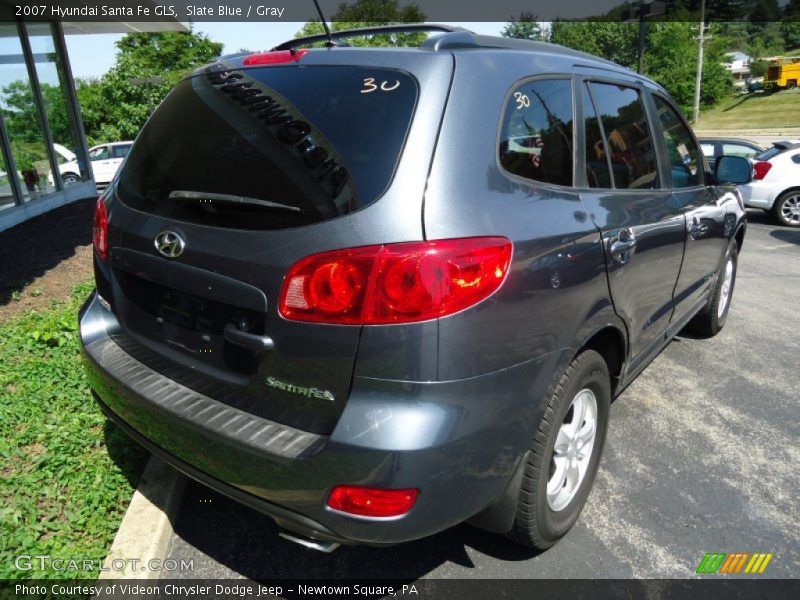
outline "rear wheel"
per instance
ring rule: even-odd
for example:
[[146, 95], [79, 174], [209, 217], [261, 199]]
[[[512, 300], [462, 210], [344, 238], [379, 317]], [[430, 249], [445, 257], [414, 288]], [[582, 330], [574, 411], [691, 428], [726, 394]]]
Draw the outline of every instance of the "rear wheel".
[[773, 208], [773, 212], [778, 221], [785, 226], [794, 227], [800, 227], [800, 190], [793, 190], [784, 193], [776, 200]]
[[610, 380], [607, 366], [601, 355], [592, 350], [586, 350], [574, 359], [553, 389], [549, 403], [535, 436], [525, 467], [513, 530], [507, 535], [519, 544], [538, 549], [549, 548], [568, 532], [577, 520], [589, 494], [598, 466], [607, 431], [610, 401]]
[[64, 186], [68, 186], [73, 185], [80, 182], [80, 178], [77, 174], [71, 173], [64, 173], [61, 175]]
[[711, 295], [709, 302], [702, 312], [697, 315], [691, 322], [689, 326], [690, 330], [705, 337], [711, 337], [717, 334], [723, 327], [726, 321], [732, 297], [738, 265], [738, 247], [734, 241], [729, 247], [717, 277], [717, 281]]

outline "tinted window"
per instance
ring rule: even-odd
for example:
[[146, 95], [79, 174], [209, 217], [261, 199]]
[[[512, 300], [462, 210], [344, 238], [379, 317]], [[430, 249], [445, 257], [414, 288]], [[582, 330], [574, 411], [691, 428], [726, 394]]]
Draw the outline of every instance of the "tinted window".
[[141, 210], [174, 219], [224, 227], [247, 229], [274, 229], [301, 226], [341, 216], [370, 204], [384, 192], [394, 173], [414, 111], [418, 91], [416, 81], [408, 74], [394, 70], [356, 67], [269, 67], [225, 72], [218, 68], [180, 82], [145, 126], [125, 162], [118, 189], [123, 202]]
[[606, 139], [606, 144], [612, 168], [614, 186], [618, 188], [639, 189], [658, 187], [657, 166], [654, 149], [643, 105], [638, 91], [632, 88], [610, 84], [589, 83], [591, 94], [602, 123]]
[[691, 134], [673, 108], [664, 100], [657, 96], [653, 96], [659, 119], [662, 135], [669, 159], [673, 188], [684, 188], [700, 185], [703, 181], [702, 169], [703, 161], [699, 150]]
[[118, 145], [112, 147], [112, 152], [113, 158], [124, 158], [128, 153], [132, 145]]
[[610, 175], [608, 158], [600, 125], [588, 88], [584, 84], [583, 91], [583, 104], [585, 135], [585, 155], [587, 180], [589, 188], [612, 188], [612, 183]]
[[520, 86], [512, 93], [504, 118], [499, 150], [500, 162], [504, 169], [513, 174], [530, 179], [558, 185], [571, 186], [573, 182], [572, 107], [571, 81], [567, 79], [530, 81]]

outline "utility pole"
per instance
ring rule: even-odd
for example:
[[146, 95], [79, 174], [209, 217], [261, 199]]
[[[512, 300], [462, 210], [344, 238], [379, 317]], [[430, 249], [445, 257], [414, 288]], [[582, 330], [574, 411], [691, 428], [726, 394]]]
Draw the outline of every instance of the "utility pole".
[[693, 110], [693, 123], [696, 127], [699, 121], [700, 100], [704, 53], [704, 44], [706, 39], [705, 34], [705, 0], [701, 0], [700, 17], [700, 23], [698, 41], [698, 56], [696, 72], [696, 77]]
[[667, 14], [667, 3], [663, 0], [655, 0], [648, 2], [640, 0], [637, 8], [628, 8], [622, 11], [621, 16], [621, 22], [638, 22], [639, 26], [638, 39], [638, 61], [637, 70], [641, 75], [644, 71], [644, 59], [647, 30], [647, 23], [646, 19]]
[[639, 15], [638, 49], [638, 66], [637, 71], [640, 75], [644, 73], [644, 62], [645, 46], [647, 27], [645, 11], [640, 8]]

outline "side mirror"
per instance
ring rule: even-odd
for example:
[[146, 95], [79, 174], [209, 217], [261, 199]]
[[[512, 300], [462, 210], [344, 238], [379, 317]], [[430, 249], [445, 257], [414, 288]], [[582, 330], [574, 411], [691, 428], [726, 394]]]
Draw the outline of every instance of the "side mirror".
[[752, 178], [752, 165], [750, 161], [744, 157], [734, 156], [720, 156], [716, 161], [714, 171], [715, 179], [718, 184], [745, 184], [750, 182]]

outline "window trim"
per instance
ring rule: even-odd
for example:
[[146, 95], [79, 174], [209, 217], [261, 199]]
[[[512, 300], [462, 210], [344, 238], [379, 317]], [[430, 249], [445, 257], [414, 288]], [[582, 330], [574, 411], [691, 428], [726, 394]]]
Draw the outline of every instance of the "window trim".
[[[617, 188], [610, 156], [608, 149], [608, 139], [605, 130], [605, 126], [597, 110], [597, 104], [588, 81], [585, 80], [581, 82], [581, 91], [585, 90], [588, 96], [589, 102], [591, 103], [595, 118], [598, 124], [600, 133], [605, 151], [606, 161], [611, 187], [609, 188], [589, 186], [588, 177], [586, 181], [588, 189], [621, 189]], [[583, 154], [584, 164], [583, 172], [585, 178], [586, 164], [586, 131], [585, 127], [586, 121], [586, 115], [584, 111], [582, 120], [583, 134]], [[581, 94], [582, 101], [585, 97]]]
[[[562, 72], [558, 73], [550, 73], [524, 77], [513, 82], [507, 89], [500, 113], [494, 147], [495, 166], [502, 175], [517, 183], [541, 186], [558, 190], [567, 190], [574, 191], [578, 189], [577, 182], [577, 149], [578, 133], [576, 125], [576, 105], [574, 77], [571, 73]], [[530, 82], [543, 81], [564, 80], [569, 83], [570, 94], [572, 105], [572, 182], [569, 186], [527, 178], [513, 173], [505, 169], [500, 160], [500, 144], [503, 137], [506, 112], [515, 91]]]

